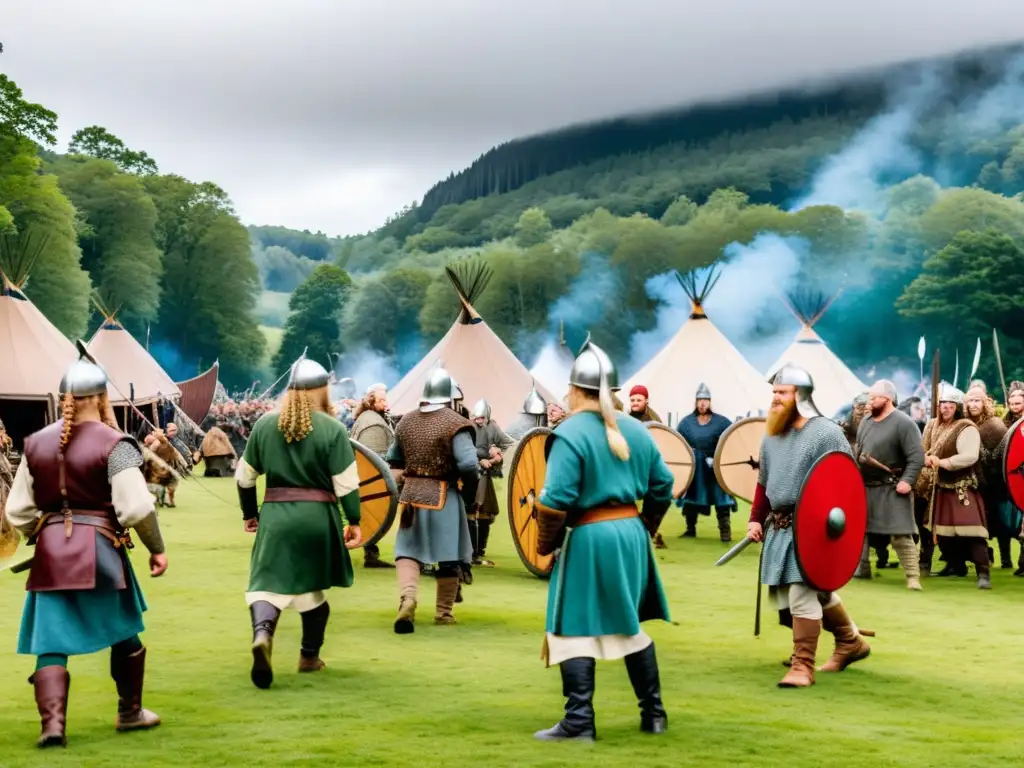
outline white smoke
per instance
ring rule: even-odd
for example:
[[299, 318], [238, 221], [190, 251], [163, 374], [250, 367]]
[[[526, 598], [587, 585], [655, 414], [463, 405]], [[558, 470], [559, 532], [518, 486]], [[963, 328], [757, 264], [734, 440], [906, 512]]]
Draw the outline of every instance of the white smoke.
[[548, 314], [549, 325], [552, 330], [552, 334], [557, 340], [557, 330], [560, 323], [578, 329], [585, 330], [598, 323], [617, 302], [618, 285], [614, 270], [611, 265], [608, 256], [592, 252], [586, 252], [581, 257], [581, 270], [579, 275], [573, 282], [568, 292], [551, 305]]
[[[364, 345], [361, 345], [339, 356], [334, 372], [337, 379], [350, 378], [354, 380], [356, 387], [356, 399], [360, 398], [372, 384], [382, 383], [390, 388], [400, 380], [400, 373], [391, 360], [381, 353]], [[332, 388], [331, 399], [338, 399], [338, 386]]]

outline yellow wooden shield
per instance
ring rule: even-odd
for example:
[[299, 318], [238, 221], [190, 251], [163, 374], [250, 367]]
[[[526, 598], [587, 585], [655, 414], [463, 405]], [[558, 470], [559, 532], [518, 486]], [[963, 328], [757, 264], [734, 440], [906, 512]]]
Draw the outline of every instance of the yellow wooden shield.
[[359, 485], [361, 514], [360, 526], [363, 537], [362, 546], [378, 542], [390, 529], [396, 516], [399, 496], [396, 482], [386, 462], [375, 452], [354, 440], [350, 440], [354, 450], [360, 483]]
[[546, 452], [548, 439], [552, 431], [544, 426], [528, 431], [518, 444], [512, 457], [510, 474], [507, 483], [507, 507], [512, 536], [519, 556], [527, 570], [542, 579], [549, 576], [553, 567], [553, 555], [539, 555], [537, 551], [538, 535], [537, 513], [535, 503], [543, 488], [546, 475]]
[[751, 417], [734, 422], [720, 437], [714, 457], [714, 472], [719, 485], [730, 495], [747, 502], [753, 502], [760, 466], [760, 449], [762, 440], [766, 433], [766, 417]]
[[672, 497], [677, 498], [685, 494], [695, 474], [695, 459], [692, 449], [681, 435], [675, 430], [660, 423], [648, 421], [645, 425], [660, 451], [674, 478]]

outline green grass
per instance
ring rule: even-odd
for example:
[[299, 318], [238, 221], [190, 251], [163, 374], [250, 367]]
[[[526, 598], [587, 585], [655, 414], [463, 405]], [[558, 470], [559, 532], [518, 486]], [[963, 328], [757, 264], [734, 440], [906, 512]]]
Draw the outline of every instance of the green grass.
[[[397, 601], [394, 571], [358, 569], [354, 588], [330, 592], [332, 612], [323, 654], [329, 668], [319, 675], [296, 675], [300, 621], [291, 611], [281, 618], [275, 646], [276, 679], [271, 691], [255, 690], [248, 678], [251, 631], [244, 596], [251, 539], [242, 530], [231, 480], [183, 483], [177, 509], [161, 512], [170, 564], [166, 577], [154, 580], [143, 574], [144, 549], [135, 549], [134, 561], [150, 607], [144, 641], [149, 649], [145, 705], [160, 714], [164, 724], [151, 732], [118, 734], [112, 729], [117, 701], [104, 654], [73, 658], [68, 749], [40, 754], [33, 745], [39, 728], [29, 677], [35, 659], [14, 654], [23, 594], [23, 577], [0, 572], [0, 766], [40, 766], [396, 765], [625, 766], [970, 766], [1020, 763], [1024, 673], [1016, 660], [1023, 581], [996, 570], [992, 593], [978, 592], [972, 579], [926, 580], [923, 594], [907, 593], [899, 570], [843, 590], [847, 604], [859, 625], [877, 630], [871, 658], [838, 675], [821, 675], [810, 690], [779, 690], [791, 639], [766, 603], [762, 637], [752, 638], [756, 547], [722, 569], [712, 566], [725, 547], [718, 542], [713, 519], [701, 518], [698, 540], [680, 540], [681, 521], [677, 512], [663, 526], [670, 549], [657, 553], [677, 625], [647, 625], [656, 641], [671, 731], [662, 738], [640, 735], [636, 705], [621, 661], [599, 664], [596, 701], [599, 744], [536, 744], [530, 735], [560, 718], [563, 703], [558, 672], [539, 662], [547, 585], [525, 572], [514, 555], [506, 521], [498, 520], [489, 554], [500, 567], [477, 572], [457, 610], [458, 627], [432, 626], [433, 581], [421, 581], [419, 621], [415, 635], [396, 637], [391, 627]], [[818, 651], [821, 662], [832, 649], [827, 636]], [[394, 534], [383, 542], [389, 556]]]
[[266, 354], [265, 363], [269, 365], [269, 363], [274, 357], [281, 345], [284, 334], [284, 329], [262, 325], [259, 327], [266, 341]]

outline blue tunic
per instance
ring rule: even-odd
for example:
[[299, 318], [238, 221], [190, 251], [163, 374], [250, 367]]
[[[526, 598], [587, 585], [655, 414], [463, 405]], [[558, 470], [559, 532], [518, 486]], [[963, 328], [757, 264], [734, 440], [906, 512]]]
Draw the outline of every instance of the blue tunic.
[[[570, 529], [555, 564], [549, 586], [546, 631], [555, 635], [577, 637], [639, 634], [641, 622], [651, 619], [669, 619], [669, 611], [646, 528], [638, 517], [594, 523]], [[671, 499], [673, 477], [644, 424], [624, 414], [617, 414], [617, 423], [631, 450], [628, 462], [615, 457], [608, 446], [604, 422], [596, 412], [580, 412], [563, 421], [554, 433], [547, 463], [546, 482], [539, 499], [542, 504], [568, 513], [570, 522], [587, 510], [602, 506], [632, 504], [640, 500], [665, 503]]]
[[701, 514], [710, 514], [710, 507], [715, 506], [717, 511], [736, 510], [736, 500], [727, 493], [719, 486], [712, 464], [720, 437], [731, 424], [729, 419], [719, 414], [711, 413], [711, 420], [706, 424], [701, 424], [695, 411], [682, 419], [678, 427], [678, 431], [694, 451], [695, 471], [693, 479], [684, 496], [675, 503], [684, 509], [691, 507], [697, 508]]

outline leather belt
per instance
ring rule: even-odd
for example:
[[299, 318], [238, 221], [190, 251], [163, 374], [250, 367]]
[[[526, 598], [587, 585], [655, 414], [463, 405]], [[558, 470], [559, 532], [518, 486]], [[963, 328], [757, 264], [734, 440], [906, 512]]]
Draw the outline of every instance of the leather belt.
[[333, 491], [327, 491], [322, 489], [312, 488], [276, 487], [266, 489], [263, 502], [317, 502], [336, 503], [337, 499]]
[[635, 504], [629, 504], [627, 505], [617, 505], [597, 507], [588, 510], [584, 512], [576, 523], [575, 527], [596, 523], [629, 518], [638, 517], [640, 512]]
[[[114, 524], [106, 513], [89, 510], [73, 510], [70, 519], [73, 524], [83, 525], [95, 528], [98, 532], [112, 542], [116, 548], [123, 545], [130, 550], [134, 546], [131, 540], [130, 532]], [[65, 518], [62, 514], [51, 513], [41, 520], [39, 528], [52, 525], [65, 523]]]
[[789, 528], [792, 523], [795, 507], [791, 506], [787, 507], [781, 507], [773, 510], [769, 513], [768, 518], [774, 528], [779, 529]]

